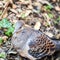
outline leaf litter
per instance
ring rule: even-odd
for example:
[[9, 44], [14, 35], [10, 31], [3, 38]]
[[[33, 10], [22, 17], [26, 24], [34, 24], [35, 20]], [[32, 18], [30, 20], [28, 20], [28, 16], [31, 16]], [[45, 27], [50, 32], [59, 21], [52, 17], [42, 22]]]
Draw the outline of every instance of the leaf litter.
[[[24, 22], [32, 27], [36, 26], [34, 27], [37, 29], [38, 29], [50, 37], [50, 38], [60, 40], [60, 0], [0, 0], [0, 45], [2, 52], [1, 54], [0, 52], [0, 59], [3, 60], [28, 60], [25, 58], [20, 57], [18, 53], [14, 50], [11, 43], [11, 39], [14, 29], [14, 24], [19, 20], [23, 20]], [[49, 57], [45, 57], [40, 60], [59, 60], [60, 58], [60, 52], [58, 52]]]

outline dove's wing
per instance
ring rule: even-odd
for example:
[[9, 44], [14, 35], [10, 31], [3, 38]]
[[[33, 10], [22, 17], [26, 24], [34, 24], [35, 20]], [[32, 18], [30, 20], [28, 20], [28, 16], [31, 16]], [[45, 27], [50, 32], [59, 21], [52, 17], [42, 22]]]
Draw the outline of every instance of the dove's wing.
[[28, 42], [29, 40], [28, 45], [30, 49], [28, 51], [29, 54], [36, 58], [41, 58], [47, 55], [50, 55], [54, 53], [55, 51], [55, 45], [51, 39], [48, 38], [50, 37], [48, 37], [44, 34], [38, 31], [37, 31], [33, 32], [33, 33], [29, 39]]

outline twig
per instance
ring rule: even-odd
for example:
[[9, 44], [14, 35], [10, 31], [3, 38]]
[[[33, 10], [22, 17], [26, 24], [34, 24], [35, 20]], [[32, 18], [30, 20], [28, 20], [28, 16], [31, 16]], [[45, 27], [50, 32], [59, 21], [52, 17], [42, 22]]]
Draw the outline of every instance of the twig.
[[1, 20], [7, 11], [8, 7], [8, 6], [10, 2], [9, 0], [5, 5], [5, 8], [1, 16], [0, 17]]

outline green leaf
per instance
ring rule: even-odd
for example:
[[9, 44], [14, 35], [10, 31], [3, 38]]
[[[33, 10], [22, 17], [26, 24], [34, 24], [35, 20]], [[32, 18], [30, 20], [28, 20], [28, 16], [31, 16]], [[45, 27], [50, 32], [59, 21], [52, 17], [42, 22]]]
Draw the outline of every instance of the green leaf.
[[5, 18], [1, 20], [0, 23], [0, 28], [9, 28], [12, 24]]
[[0, 36], [0, 44], [4, 43], [3, 42], [3, 40]]
[[58, 23], [55, 19], [54, 24], [58, 24]]
[[24, 19], [25, 18], [31, 13], [31, 10], [27, 10], [26, 12], [22, 12], [20, 15], [20, 17]]
[[50, 26], [51, 25], [47, 22], [46, 21], [46, 26]]
[[9, 38], [12, 34], [14, 30], [14, 27], [11, 26], [10, 29], [9, 27], [5, 33], [5, 35], [9, 36]]
[[51, 18], [53, 18], [53, 14], [49, 13], [48, 12], [48, 16]]
[[60, 16], [56, 19], [59, 21], [60, 21]]
[[60, 20], [60, 15], [54, 22], [54, 24], [58, 24]]
[[2, 10], [0, 10], [0, 16], [2, 14]]
[[4, 32], [6, 34], [4, 35], [11, 36], [13, 31], [14, 31], [14, 28], [12, 24], [7, 18], [3, 18], [0, 22], [0, 28], [6, 28], [8, 30]]
[[21, 18], [25, 18], [26, 16], [24, 12], [22, 15], [21, 13]]
[[50, 10], [54, 7], [51, 5], [46, 5], [45, 8], [46, 10]]
[[0, 58], [6, 58], [6, 56], [5, 52], [1, 52], [0, 54]]

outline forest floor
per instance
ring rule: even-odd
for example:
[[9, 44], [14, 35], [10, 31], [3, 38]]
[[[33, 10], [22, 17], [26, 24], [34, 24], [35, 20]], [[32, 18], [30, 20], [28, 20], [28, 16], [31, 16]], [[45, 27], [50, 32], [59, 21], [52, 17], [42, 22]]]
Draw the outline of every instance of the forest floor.
[[[38, 25], [39, 26], [39, 30], [46, 34], [47, 35], [52, 39], [60, 40], [60, 0], [0, 0], [0, 60], [28, 60], [28, 59], [21, 57], [12, 47], [11, 41], [11, 37], [12, 37], [15, 25], [15, 24], [18, 20], [22, 20], [27, 24], [31, 26], [33, 28], [37, 22], [40, 24], [37, 24], [36, 29]], [[48, 56], [41, 59], [42, 60], [60, 60], [60, 52], [57, 52], [52, 55], [53, 56]]]

